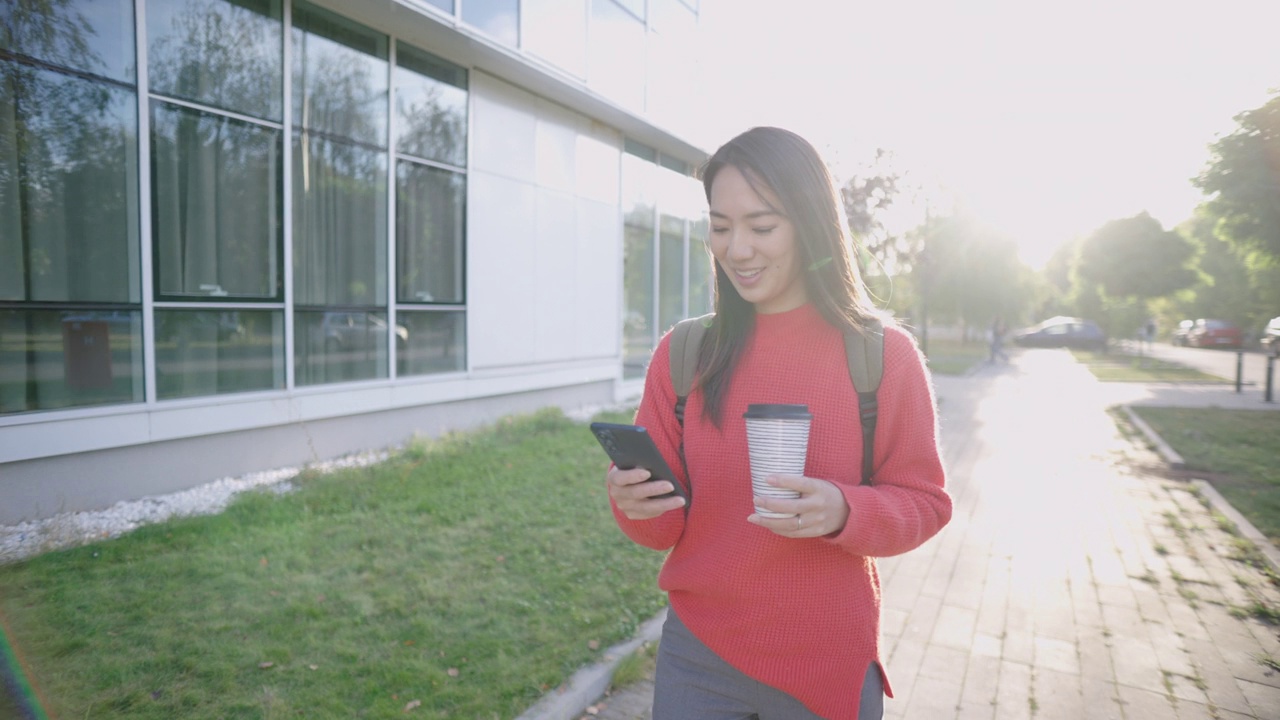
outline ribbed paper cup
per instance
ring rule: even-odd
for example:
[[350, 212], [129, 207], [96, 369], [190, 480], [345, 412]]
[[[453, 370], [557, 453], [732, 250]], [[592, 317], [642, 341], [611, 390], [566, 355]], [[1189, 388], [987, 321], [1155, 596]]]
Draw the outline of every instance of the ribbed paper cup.
[[[812, 417], [805, 404], [751, 404], [745, 416], [754, 497], [798, 498], [797, 491], [773, 487], [765, 482], [770, 475], [803, 475], [806, 462], [809, 434]], [[792, 514], [770, 512], [757, 506], [756, 511], [759, 515], [771, 518], [793, 518]]]

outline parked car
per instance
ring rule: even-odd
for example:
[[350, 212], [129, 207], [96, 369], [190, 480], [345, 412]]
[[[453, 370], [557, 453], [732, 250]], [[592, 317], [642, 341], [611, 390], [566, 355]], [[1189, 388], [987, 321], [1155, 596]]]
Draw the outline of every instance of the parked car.
[[1101, 350], [1106, 347], [1107, 339], [1105, 334], [1094, 321], [1074, 317], [1058, 316], [1044, 321], [1037, 325], [1015, 332], [1012, 339], [1014, 344], [1021, 347], [1064, 348]]
[[1171, 343], [1176, 346], [1188, 346], [1188, 336], [1194, 325], [1195, 320], [1189, 319], [1185, 319], [1179, 322], [1178, 326], [1173, 332], [1171, 336]]
[[1260, 344], [1265, 351], [1276, 357], [1280, 357], [1280, 317], [1275, 317], [1268, 322], [1264, 330], [1260, 339]]
[[1188, 345], [1201, 348], [1210, 347], [1239, 348], [1243, 345], [1243, 333], [1240, 327], [1231, 321], [1216, 319], [1206, 319], [1202, 318], [1196, 320], [1188, 335]]

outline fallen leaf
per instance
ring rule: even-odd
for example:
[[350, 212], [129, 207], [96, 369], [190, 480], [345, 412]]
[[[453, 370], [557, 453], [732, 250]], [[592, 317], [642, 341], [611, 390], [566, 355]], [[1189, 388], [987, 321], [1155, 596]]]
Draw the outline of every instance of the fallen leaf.
[[409, 712], [421, 706], [421, 700], [413, 700], [408, 702], [403, 709], [403, 712]]
[[269, 564], [268, 560], [265, 556], [260, 559], [260, 565], [261, 567], [265, 567]]
[[459, 670], [456, 668], [449, 668], [446, 673], [451, 677], [459, 677]]
[[593, 705], [586, 708], [587, 713], [592, 716], [597, 716], [599, 713], [599, 707]]
[[261, 669], [268, 669], [274, 666], [274, 662], [266, 661], [268, 662], [261, 662], [258, 667]]
[[600, 645], [599, 641], [594, 639], [587, 642], [588, 646], [590, 650], [595, 650], [599, 649]]
[[312, 664], [310, 666], [309, 664], [309, 669], [314, 670], [312, 671], [318, 670], [318, 665]]
[[410, 646], [414, 645], [414, 641], [412, 640], [407, 640], [402, 643], [406, 646]]
[[498, 555], [496, 559], [498, 561], [497, 562], [501, 563], [505, 562], [505, 556], [501, 555]]

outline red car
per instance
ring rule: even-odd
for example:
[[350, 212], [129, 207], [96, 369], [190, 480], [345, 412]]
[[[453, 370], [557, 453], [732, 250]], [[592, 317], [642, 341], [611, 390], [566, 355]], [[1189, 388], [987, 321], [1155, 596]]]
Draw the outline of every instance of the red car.
[[1197, 319], [1187, 336], [1188, 344], [1193, 347], [1214, 347], [1241, 348], [1243, 341], [1243, 333], [1239, 326], [1232, 322], [1218, 319]]

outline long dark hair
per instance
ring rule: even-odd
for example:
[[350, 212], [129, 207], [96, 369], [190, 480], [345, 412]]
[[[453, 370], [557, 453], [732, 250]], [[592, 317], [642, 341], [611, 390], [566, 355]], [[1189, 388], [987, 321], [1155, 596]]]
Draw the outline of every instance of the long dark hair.
[[[701, 176], [709, 204], [712, 186], [719, 171], [728, 166], [736, 168], [757, 193], [767, 188], [781, 203], [780, 212], [788, 218], [794, 227], [807, 297], [828, 323], [844, 332], [862, 332], [867, 320], [877, 314], [854, 261], [851, 237], [841, 215], [837, 186], [820, 156], [809, 142], [792, 132], [774, 127], [756, 127], [739, 135], [720, 147], [702, 167]], [[715, 261], [715, 319], [699, 349], [697, 384], [704, 396], [704, 415], [718, 426], [725, 393], [755, 323], [755, 308], [737, 292], [724, 269]]]

